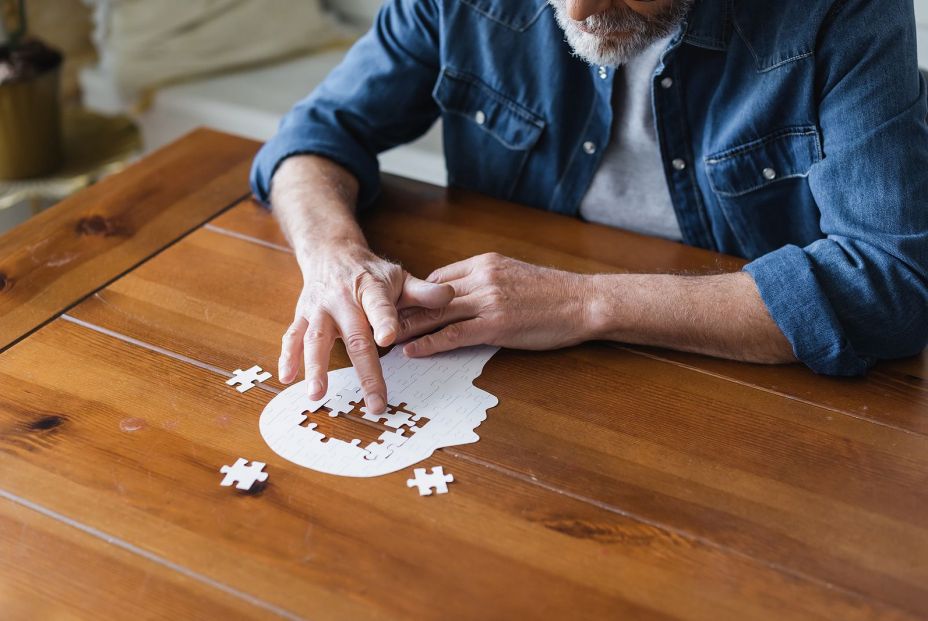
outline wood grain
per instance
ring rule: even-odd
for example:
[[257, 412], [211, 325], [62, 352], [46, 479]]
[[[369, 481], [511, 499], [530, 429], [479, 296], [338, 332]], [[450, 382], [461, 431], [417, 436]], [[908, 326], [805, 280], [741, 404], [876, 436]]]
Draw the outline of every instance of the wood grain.
[[268, 618], [270, 610], [260, 608], [158, 563], [140, 560], [138, 555], [82, 531], [73, 526], [5, 499], [0, 499], [0, 592], [0, 610], [5, 621], [45, 619], [108, 619], [251, 619]]
[[[0, 245], [0, 497], [21, 503], [0, 503], [0, 544], [20, 546], [0, 558], [0, 605], [6, 615], [118, 616], [120, 600], [130, 616], [348, 619], [543, 618], [723, 619], [928, 619], [928, 356], [885, 363], [863, 380], [818, 378], [801, 367], [762, 367], [621, 344], [590, 344], [556, 352], [499, 352], [476, 383], [501, 399], [478, 430], [481, 442], [440, 450], [428, 462], [456, 475], [451, 495], [422, 499], [404, 485], [409, 471], [366, 480], [333, 477], [295, 466], [273, 454], [257, 433], [257, 415], [281, 384], [274, 381], [242, 395], [223, 384], [230, 370], [255, 363], [274, 371], [281, 334], [291, 317], [301, 278], [272, 216], [249, 200], [224, 210], [247, 191], [243, 178], [256, 144], [204, 130], [51, 211]], [[361, 218], [374, 248], [422, 276], [446, 263], [489, 250], [574, 271], [714, 273], [739, 270], [744, 261], [455, 191], [389, 177], [380, 204]], [[241, 456], [268, 462], [269, 482], [247, 494], [218, 486], [219, 467]], [[349, 432], [358, 421], [349, 416], [327, 421], [334, 431]], [[56, 595], [33, 576], [69, 582]], [[333, 353], [332, 369], [349, 363], [340, 344]], [[87, 569], [69, 579], [75, 563]]]
[[[500, 397], [501, 404], [481, 427], [481, 442], [449, 450], [456, 456], [545, 486], [616, 514], [627, 515], [687, 538], [757, 559], [786, 572], [928, 614], [928, 529], [928, 438], [842, 414], [674, 364], [598, 344], [549, 353], [502, 352], [476, 384]], [[198, 231], [73, 310], [73, 317], [228, 371], [255, 363], [274, 370], [280, 336], [288, 324], [301, 281], [290, 254], [209, 230]], [[436, 259], [433, 251], [424, 250], [413, 257], [419, 266]], [[343, 350], [337, 347], [332, 368], [349, 364]], [[202, 266], [196, 273], [182, 270], [184, 264]]]
[[0, 351], [35, 328], [217, 214], [245, 194], [248, 168], [257, 146], [254, 142], [207, 130], [198, 130], [174, 144], [154, 153], [135, 165], [69, 198], [0, 237]]
[[[0, 374], [0, 487], [180, 564], [233, 588], [249, 592], [298, 616], [316, 619], [579, 618], [692, 619], [915, 619], [917, 613], [795, 575], [696, 538], [623, 515], [554, 489], [530, 476], [514, 476], [495, 465], [443, 450], [429, 462], [456, 474], [452, 495], [421, 499], [404, 485], [408, 471], [371, 479], [348, 479], [316, 473], [276, 458], [256, 432], [256, 416], [272, 394], [260, 389], [240, 395], [223, 383], [224, 376], [58, 319], [4, 353]], [[268, 462], [269, 483], [250, 495], [218, 486], [218, 467], [241, 456]], [[567, 445], [549, 450], [546, 458], [586, 479], [604, 457]], [[519, 408], [509, 394], [481, 431], [487, 450], [512, 441], [505, 432]], [[493, 366], [482, 384], [490, 385], [507, 377], [505, 360]], [[518, 442], [507, 447], [516, 454], [530, 450]], [[548, 413], [534, 409], [539, 423]]]

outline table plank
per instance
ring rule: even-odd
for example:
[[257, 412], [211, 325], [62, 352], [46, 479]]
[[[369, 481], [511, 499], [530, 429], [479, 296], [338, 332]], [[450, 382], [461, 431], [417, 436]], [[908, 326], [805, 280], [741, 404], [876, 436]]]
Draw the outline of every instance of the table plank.
[[[256, 416], [273, 394], [259, 389], [241, 395], [224, 385], [224, 376], [59, 319], [3, 353], [0, 371], [0, 489], [16, 494], [302, 616], [321, 619], [437, 618], [617, 617], [643, 619], [915, 619], [917, 614], [797, 575], [694, 538], [611, 511], [451, 451], [441, 451], [428, 461], [456, 474], [451, 495], [421, 499], [404, 485], [408, 471], [371, 479], [352, 479], [321, 474], [283, 461], [273, 454], [257, 433]], [[269, 482], [255, 494], [218, 487], [218, 467], [240, 455], [268, 462]], [[503, 433], [517, 411], [509, 393], [481, 430], [486, 448], [514, 440]], [[505, 375], [495, 359], [482, 383], [498, 390]], [[569, 447], [553, 447], [546, 461], [560, 461]], [[563, 464], [585, 478], [599, 464], [589, 463], [587, 471]], [[507, 448], [516, 453], [530, 450], [516, 441]], [[572, 453], [572, 460], [592, 456], [582, 449]], [[500, 362], [526, 360], [510, 352]]]
[[256, 619], [269, 617], [269, 610], [260, 608], [158, 563], [140, 560], [138, 555], [114, 545], [109, 541], [84, 533], [74, 526], [52, 518], [6, 499], [0, 499], [0, 592], [0, 607], [5, 621], [48, 619], [114, 620], [119, 619]]
[[[552, 488], [582, 501], [763, 562], [794, 574], [896, 604], [921, 614], [928, 614], [928, 524], [928, 438], [844, 415], [659, 360], [598, 344], [550, 353], [502, 352], [477, 384], [500, 397], [501, 403], [481, 428], [482, 442], [450, 451], [457, 456]], [[301, 280], [290, 254], [208, 230], [198, 231], [73, 310], [73, 317], [197, 360], [226, 372], [254, 362], [274, 370], [280, 336], [290, 318]], [[343, 349], [336, 348], [332, 368], [348, 365]], [[416, 260], [434, 260], [430, 250], [423, 249]], [[185, 265], [201, 266], [197, 273], [183, 271]]]
[[[703, 274], [739, 270], [745, 261], [666, 241], [654, 239], [502, 202], [458, 190], [447, 193], [442, 189], [399, 178], [387, 177], [383, 201], [365, 219], [366, 229], [376, 250], [399, 261], [421, 276], [442, 265], [487, 251], [496, 251], [529, 261], [584, 272], [665, 272]], [[754, 365], [652, 348], [632, 347], [627, 350], [646, 356], [653, 356], [692, 369], [839, 412], [928, 436], [928, 351], [909, 359], [882, 362], [865, 378], [835, 378], [816, 375], [801, 365]], [[259, 205], [246, 202], [211, 222], [211, 227], [275, 245], [286, 246], [286, 241], [272, 217]]]
[[139, 263], [220, 212], [245, 194], [248, 168], [258, 146], [255, 142], [208, 130], [198, 130], [126, 169], [69, 198], [0, 237], [0, 351], [81, 299]]

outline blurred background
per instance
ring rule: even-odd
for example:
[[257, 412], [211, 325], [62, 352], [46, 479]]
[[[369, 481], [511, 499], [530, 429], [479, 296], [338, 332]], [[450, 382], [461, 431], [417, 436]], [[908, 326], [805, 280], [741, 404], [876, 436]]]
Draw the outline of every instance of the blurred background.
[[[372, 21], [381, 0], [0, 0], [5, 31], [0, 33], [8, 52], [6, 76], [0, 67], [0, 233], [138, 157], [172, 141], [196, 127], [205, 126], [263, 141], [272, 135], [281, 116], [319, 83]], [[418, 141], [382, 155], [383, 170], [438, 184], [446, 183], [439, 126]], [[915, 0], [919, 34], [920, 66], [928, 68], [928, 0]], [[51, 118], [58, 113], [63, 120], [61, 134], [24, 135], [26, 119]], [[60, 65], [51, 55], [26, 45], [33, 36], [61, 53]]]

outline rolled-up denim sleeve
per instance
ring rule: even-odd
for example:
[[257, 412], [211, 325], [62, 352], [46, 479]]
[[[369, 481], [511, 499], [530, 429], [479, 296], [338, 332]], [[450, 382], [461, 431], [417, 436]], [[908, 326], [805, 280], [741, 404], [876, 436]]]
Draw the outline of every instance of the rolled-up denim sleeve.
[[310, 95], [296, 104], [282, 120], [276, 134], [260, 150], [253, 163], [250, 180], [254, 196], [268, 207], [272, 178], [281, 162], [291, 156], [302, 154], [321, 155], [339, 163], [356, 177], [360, 185], [359, 206], [364, 207], [375, 198], [379, 190], [379, 170], [377, 154], [399, 144], [410, 141], [427, 131], [439, 115], [439, 109], [430, 95], [439, 71], [438, 27], [439, 21], [438, 9], [433, 0], [390, 0], [380, 9], [373, 26], [351, 49], [344, 59]]
[[819, 115], [825, 157], [811, 169], [808, 181], [821, 213], [820, 224], [825, 237], [804, 248], [789, 245], [746, 265], [772, 317], [791, 343], [797, 358], [819, 374], [856, 375], [864, 373], [875, 361], [918, 354], [928, 342], [928, 138], [926, 86], [917, 69], [913, 0], [838, 0], [821, 31], [815, 53]]

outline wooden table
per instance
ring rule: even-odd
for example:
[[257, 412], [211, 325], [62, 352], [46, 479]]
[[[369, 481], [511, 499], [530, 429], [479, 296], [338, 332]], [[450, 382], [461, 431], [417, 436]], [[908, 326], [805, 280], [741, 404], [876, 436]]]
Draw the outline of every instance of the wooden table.
[[[475, 383], [501, 399], [478, 430], [479, 443], [439, 450], [427, 465], [441, 465], [457, 478], [448, 495], [422, 498], [405, 486], [408, 470], [373, 479], [342, 478], [303, 469], [276, 456], [258, 435], [257, 416], [281, 386], [275, 380], [241, 395], [223, 384], [233, 368], [254, 363], [272, 370], [301, 283], [295, 262], [272, 217], [247, 198], [246, 174], [256, 143], [201, 130], [27, 222], [0, 240], [0, 617], [15, 618], [558, 619], [925, 619], [928, 613], [928, 357], [881, 364], [865, 379], [818, 378], [801, 367], [759, 367], [660, 350], [599, 343], [544, 354], [501, 350]], [[489, 250], [578, 271], [736, 271], [742, 261], [464, 193], [389, 177], [381, 202], [363, 221], [374, 248], [422, 275], [443, 264]], [[269, 484], [250, 494], [219, 486], [218, 468], [240, 456], [268, 462]], [[337, 346], [332, 368], [347, 366], [347, 357]]]

